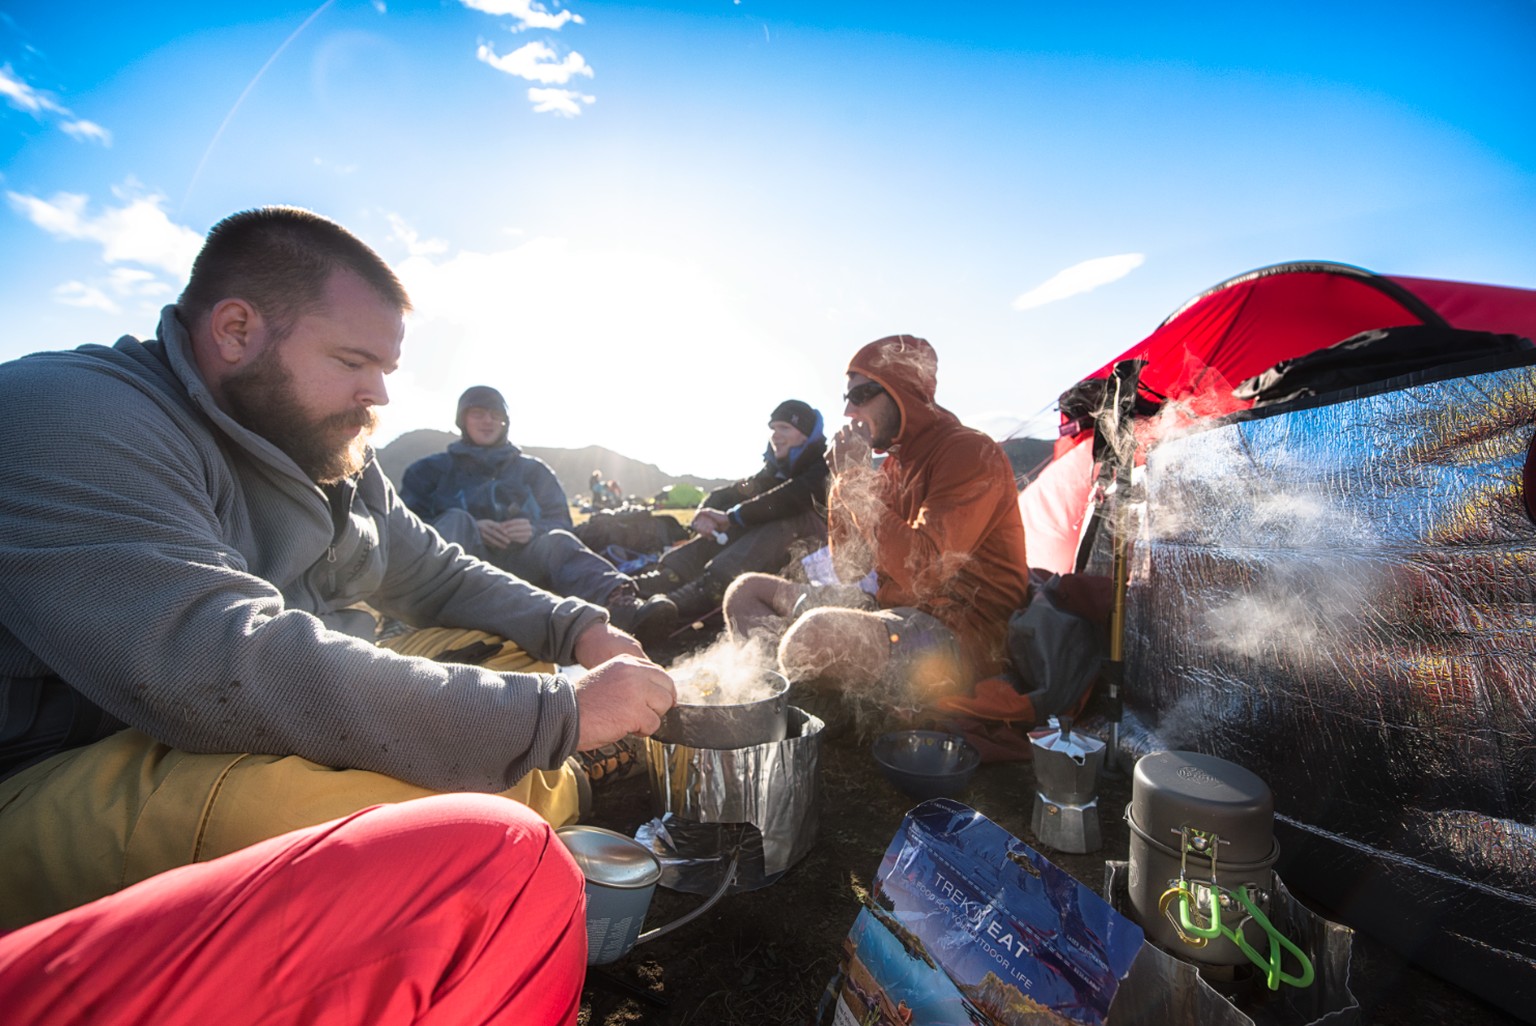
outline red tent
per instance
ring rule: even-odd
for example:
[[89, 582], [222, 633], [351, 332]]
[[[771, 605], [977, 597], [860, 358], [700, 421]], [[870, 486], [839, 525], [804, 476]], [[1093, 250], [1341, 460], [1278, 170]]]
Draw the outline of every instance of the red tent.
[[[1186, 303], [1146, 338], [1086, 377], [1105, 379], [1122, 360], [1145, 360], [1139, 379], [1142, 395], [1159, 403], [1177, 401], [1197, 416], [1215, 416], [1247, 408], [1252, 403], [1232, 396], [1233, 386], [1284, 361], [1304, 355], [1373, 329], [1423, 324], [1536, 337], [1536, 290], [1404, 277], [1386, 277], [1340, 263], [1305, 262], [1274, 265], [1231, 278]], [[1071, 571], [1094, 476], [1089, 432], [1060, 439], [1053, 462], [1038, 475], [1021, 497], [1031, 566], [1059, 572]]]

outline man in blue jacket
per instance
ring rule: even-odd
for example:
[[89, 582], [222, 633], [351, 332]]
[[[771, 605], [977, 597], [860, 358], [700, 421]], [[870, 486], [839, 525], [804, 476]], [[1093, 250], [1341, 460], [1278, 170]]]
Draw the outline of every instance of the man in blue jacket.
[[562, 596], [573, 596], [608, 608], [614, 626], [640, 634], [660, 616], [670, 618], [671, 610], [660, 603], [640, 604], [634, 581], [572, 534], [572, 522], [564, 489], [551, 468], [544, 461], [526, 454], [508, 440], [509, 413], [505, 399], [497, 389], [479, 384], [466, 390], [458, 401], [456, 424], [462, 436], [445, 451], [412, 462], [402, 477], [401, 498], [407, 507], [471, 555], [498, 566], [535, 585]]
[[738, 576], [750, 572], [779, 573], [791, 558], [825, 545], [827, 534], [826, 501], [829, 479], [822, 415], [802, 400], [790, 399], [780, 403], [769, 415], [770, 434], [762, 468], [754, 475], [716, 489], [705, 498], [690, 524], [698, 536], [664, 553], [656, 568], [636, 578], [643, 595], [666, 595], [685, 622], [719, 606], [727, 588]]

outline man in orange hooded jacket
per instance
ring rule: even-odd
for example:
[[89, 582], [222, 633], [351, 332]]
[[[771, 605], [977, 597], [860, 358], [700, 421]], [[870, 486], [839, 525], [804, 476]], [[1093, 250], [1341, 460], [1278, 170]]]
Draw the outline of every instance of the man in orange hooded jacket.
[[[829, 493], [829, 537], [833, 560], [842, 581], [864, 579], [862, 588], [817, 587], [757, 573], [739, 578], [726, 597], [725, 610], [732, 637], [740, 640], [762, 632], [779, 633], [778, 658], [790, 680], [834, 686], [850, 695], [872, 698], [885, 708], [913, 712], [945, 696], [968, 693], [975, 681], [1000, 673], [1005, 661], [1008, 616], [1027, 602], [1029, 590], [1025, 540], [1011, 464], [999, 444], [935, 403], [937, 355], [925, 339], [899, 334], [868, 343], [848, 363], [845, 416], [851, 421], [832, 438], [827, 454], [834, 478]], [[872, 466], [871, 451], [887, 454], [879, 468]]]

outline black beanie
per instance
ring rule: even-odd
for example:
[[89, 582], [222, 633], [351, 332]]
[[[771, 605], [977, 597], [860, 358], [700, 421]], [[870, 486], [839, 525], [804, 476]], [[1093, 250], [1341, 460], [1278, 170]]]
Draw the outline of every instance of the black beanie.
[[465, 417], [469, 408], [477, 407], [498, 412], [504, 420], [509, 420], [508, 408], [504, 398], [499, 391], [489, 386], [472, 386], [459, 397], [455, 424], [462, 434], [465, 430]]
[[801, 400], [789, 399], [779, 404], [770, 415], [770, 423], [777, 422], [788, 423], [809, 437], [814, 433], [818, 413], [809, 405]]

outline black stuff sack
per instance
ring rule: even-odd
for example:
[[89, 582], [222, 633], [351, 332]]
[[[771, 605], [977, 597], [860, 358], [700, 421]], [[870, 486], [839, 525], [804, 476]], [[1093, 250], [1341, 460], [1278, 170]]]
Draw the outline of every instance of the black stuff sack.
[[635, 553], [656, 555], [688, 537], [688, 530], [673, 517], [642, 509], [602, 510], [573, 528], [573, 532], [588, 548], [600, 553], [613, 545]]
[[1104, 658], [1103, 646], [1093, 622], [1065, 608], [1061, 597], [1062, 575], [1052, 575], [1044, 584], [1036, 588], [1028, 605], [1010, 615], [1006, 638], [1011, 683], [1033, 703], [1038, 722], [1046, 722], [1050, 716], [1075, 715], [1084, 706]]

